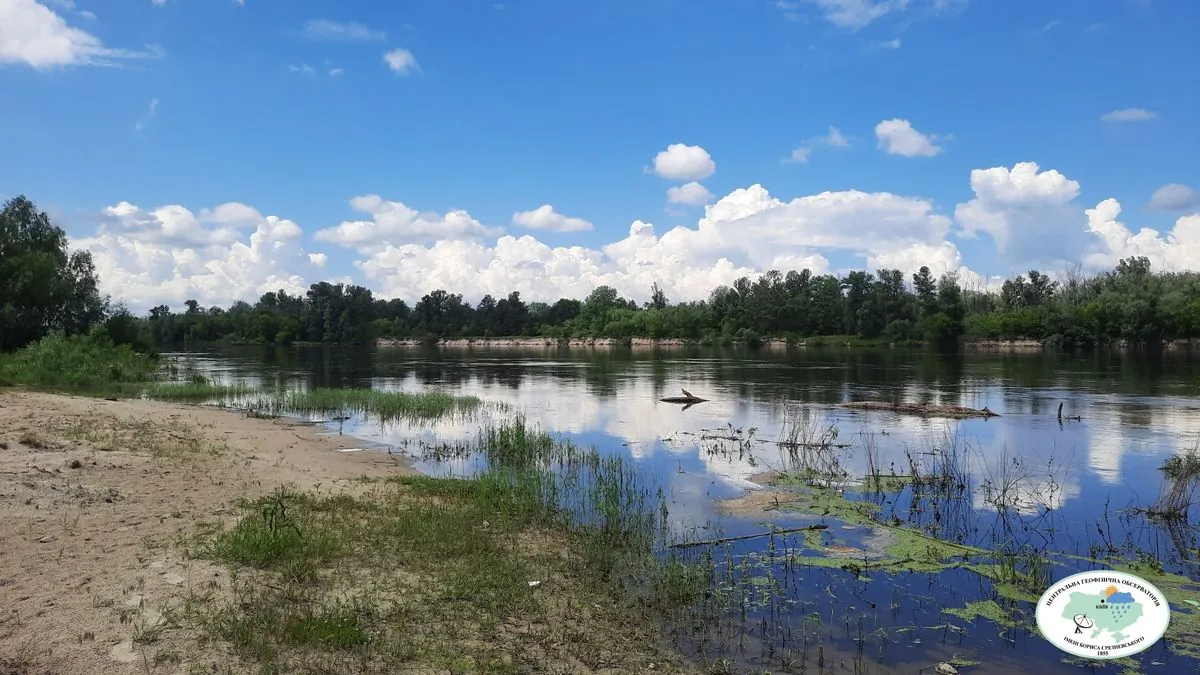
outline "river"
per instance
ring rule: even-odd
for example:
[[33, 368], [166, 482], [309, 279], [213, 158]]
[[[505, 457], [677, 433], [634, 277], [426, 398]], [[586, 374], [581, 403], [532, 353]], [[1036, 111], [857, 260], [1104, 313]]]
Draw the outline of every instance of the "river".
[[[471, 394], [508, 405], [545, 429], [609, 453], [625, 453], [666, 491], [672, 523], [680, 530], [728, 535], [762, 532], [764, 519], [781, 524], [813, 522], [813, 515], [728, 511], [719, 502], [761, 488], [751, 479], [770, 469], [794, 470], [798, 458], [775, 443], [790, 423], [803, 419], [809, 432], [836, 429], [837, 451], [803, 459], [807, 466], [836, 467], [852, 482], [872, 471], [910, 476], [913, 463], [956, 449], [957, 503], [900, 496], [877, 503], [906, 524], [967, 545], [1064, 556], [1048, 567], [1046, 584], [1095, 565], [1085, 559], [1107, 557], [1199, 581], [1197, 509], [1192, 507], [1189, 521], [1167, 527], [1140, 514], [1164, 491], [1163, 461], [1200, 442], [1200, 361], [1181, 353], [1152, 358], [1130, 355], [971, 354], [951, 356], [904, 350], [859, 351], [824, 349], [753, 352], [735, 348], [601, 349], [339, 348], [220, 348], [174, 357], [223, 382], [290, 387], [352, 387]], [[760, 566], [753, 580], [789, 579], [774, 592], [749, 602], [749, 609], [704, 628], [670, 631], [682, 649], [743, 667], [788, 672], [913, 673], [956, 658], [961, 673], [1082, 672], [1091, 667], [1072, 664], [1029, 626], [979, 609], [983, 600], [1020, 614], [1032, 604], [997, 592], [990, 581], [963, 567], [894, 573], [781, 563], [762, 554], [773, 542], [759, 539], [737, 544], [728, 554]], [[469, 475], [479, 458], [429, 459], [419, 448], [472, 440], [481, 420], [448, 420], [416, 429], [401, 423], [377, 424], [353, 417], [339, 427], [371, 448], [411, 454], [420, 470], [437, 475]], [[1196, 643], [1170, 649], [1164, 642], [1103, 672], [1197, 672], [1199, 583], [1173, 586], [1167, 593], [1177, 637]], [[998, 418], [956, 420], [848, 410], [838, 405], [853, 400], [905, 401], [989, 408]], [[830, 528], [829, 550], [871, 551], [873, 529], [852, 524]], [[657, 400], [683, 388], [709, 401], [686, 408]]]

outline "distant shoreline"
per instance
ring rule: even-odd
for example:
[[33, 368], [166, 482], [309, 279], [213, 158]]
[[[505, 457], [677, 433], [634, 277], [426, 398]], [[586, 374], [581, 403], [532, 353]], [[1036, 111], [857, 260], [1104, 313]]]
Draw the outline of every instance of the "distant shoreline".
[[[561, 339], [549, 337], [480, 337], [476, 338], [439, 338], [435, 340], [411, 338], [380, 338], [375, 341], [376, 347], [425, 347], [432, 346], [456, 348], [515, 348], [548, 347], [587, 348], [604, 347], [666, 348], [711, 346], [745, 346], [746, 340], [733, 340], [726, 345], [709, 345], [697, 340], [674, 338], [634, 338], [630, 339], [612, 338], [581, 338]], [[781, 338], [760, 339], [760, 348], [775, 350], [791, 348], [860, 348], [924, 347], [925, 343], [894, 343], [848, 339], [843, 336], [809, 338], [793, 343]], [[966, 340], [961, 344], [965, 350], [988, 352], [1030, 352], [1055, 350], [1036, 340], [984, 340]], [[1200, 346], [1200, 340], [1186, 339], [1165, 342], [1162, 347], [1167, 350], [1187, 349]], [[1106, 345], [1108, 349], [1129, 349], [1130, 345], [1123, 341]]]

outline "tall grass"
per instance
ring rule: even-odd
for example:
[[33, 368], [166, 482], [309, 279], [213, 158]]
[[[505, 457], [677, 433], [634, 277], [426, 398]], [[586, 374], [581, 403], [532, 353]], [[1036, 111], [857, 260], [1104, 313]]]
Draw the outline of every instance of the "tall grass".
[[482, 406], [482, 400], [474, 396], [461, 396], [432, 392], [411, 393], [368, 389], [338, 389], [323, 388], [304, 391], [272, 392], [260, 392], [248, 397], [249, 408], [275, 413], [322, 414], [348, 414], [359, 413], [381, 421], [426, 421], [474, 412]]
[[99, 392], [112, 392], [130, 389], [132, 385], [149, 381], [158, 366], [152, 356], [136, 352], [127, 345], [116, 346], [105, 336], [99, 334], [86, 336], [54, 333], [13, 353], [0, 355], [0, 386], [19, 386], [79, 390]]
[[1200, 484], [1200, 440], [1195, 446], [1166, 460], [1160, 469], [1164, 476], [1164, 488], [1160, 496], [1147, 512], [1151, 515], [1166, 520], [1187, 520], [1192, 506], [1196, 504], [1195, 493]]
[[143, 395], [147, 398], [165, 401], [196, 402], [216, 402], [225, 403], [249, 396], [256, 391], [252, 388], [241, 384], [230, 385], [216, 384], [200, 376], [195, 376], [190, 382], [180, 383], [156, 382], [146, 386], [143, 390]]
[[487, 468], [476, 477], [478, 497], [490, 500], [485, 506], [524, 516], [572, 534], [574, 552], [599, 580], [625, 582], [638, 575], [651, 580], [660, 569], [655, 550], [666, 541], [666, 506], [663, 491], [657, 488], [624, 455], [605, 456], [594, 448], [585, 448], [549, 435], [518, 418], [482, 429], [479, 438], [480, 450], [487, 459]]
[[193, 376], [189, 382], [158, 382], [146, 386], [141, 390], [148, 399], [240, 406], [258, 413], [345, 416], [357, 413], [385, 422], [398, 420], [422, 422], [471, 413], [482, 407], [482, 400], [474, 396], [460, 396], [434, 392], [397, 392], [358, 388], [354, 389], [316, 389], [304, 391], [286, 391], [255, 388], [239, 384], [219, 384], [200, 376]]

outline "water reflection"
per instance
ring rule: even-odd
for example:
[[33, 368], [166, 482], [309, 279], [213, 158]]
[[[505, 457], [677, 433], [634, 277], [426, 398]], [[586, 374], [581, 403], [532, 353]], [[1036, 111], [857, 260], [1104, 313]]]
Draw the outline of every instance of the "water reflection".
[[[190, 356], [196, 367], [231, 382], [270, 386], [335, 387], [352, 386], [404, 391], [441, 390], [506, 403], [540, 426], [606, 452], [627, 454], [667, 487], [672, 521], [680, 530], [719, 523], [730, 532], [754, 530], [754, 519], [732, 519], [719, 512], [713, 501], [759, 487], [751, 478], [769, 469], [786, 469], [798, 460], [777, 444], [790, 406], [801, 405], [839, 431], [838, 441], [848, 443], [832, 458], [852, 483], [865, 477], [873, 465], [885, 473], [903, 475], [952, 454], [966, 477], [958, 500], [908, 494], [887, 506], [911, 523], [949, 539], [991, 548], [995, 543], [1078, 554], [1144, 550], [1175, 572], [1197, 579], [1195, 528], [1180, 523], [1163, 528], [1124, 510], [1152, 503], [1164, 486], [1158, 468], [1168, 456], [1195, 444], [1200, 436], [1200, 365], [1182, 356], [1149, 361], [1121, 354], [1092, 357], [967, 355], [948, 358], [896, 350], [875, 352], [827, 351], [750, 354], [733, 350], [683, 349], [651, 354], [617, 350], [460, 350], [299, 348], [295, 349], [233, 349]], [[832, 621], [864, 621], [865, 609], [852, 617], [844, 601], [811, 600], [831, 588], [860, 594], [854, 608], [873, 607], [865, 632], [914, 625], [913, 639], [928, 639], [929, 627], [949, 625], [938, 607], [979, 598], [988, 588], [976, 574], [903, 575], [890, 584], [867, 586], [841, 570], [819, 569], [781, 573], [781, 582], [804, 588], [809, 607], [758, 607], [766, 622], [738, 638], [742, 662], [769, 664], [792, 646], [778, 631], [791, 631], [803, 641], [807, 613], [838, 614]], [[420, 446], [472, 441], [491, 412], [477, 419], [449, 419], [424, 427], [351, 421], [346, 432], [420, 456]], [[886, 631], [867, 641], [849, 634], [828, 646], [830, 659], [867, 672], [907, 672], [903, 653], [915, 646]], [[1039, 650], [1039, 669], [1065, 669], [1043, 640], [1018, 632], [986, 635], [972, 627], [971, 645], [995, 647], [994, 659], [971, 672], [1021, 673], [1015, 651], [1027, 643]], [[988, 407], [1001, 417], [955, 421], [839, 408], [851, 399]], [[419, 461], [421, 470], [466, 475], [479, 467], [479, 457]], [[717, 659], [729, 646], [707, 634], [679, 639]], [[682, 387], [709, 401], [688, 409], [657, 401]], [[904, 600], [887, 621], [874, 617], [876, 609], [892, 607], [892, 588], [903, 588]], [[920, 654], [954, 654], [948, 635], [944, 644], [928, 644]], [[866, 643], [890, 656], [867, 658], [861, 654]], [[1057, 419], [1058, 404], [1079, 421]]]

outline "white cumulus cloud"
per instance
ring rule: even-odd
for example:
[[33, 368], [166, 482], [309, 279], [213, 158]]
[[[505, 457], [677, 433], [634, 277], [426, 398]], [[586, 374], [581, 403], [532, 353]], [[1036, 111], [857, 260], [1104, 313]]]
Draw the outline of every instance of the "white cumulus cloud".
[[385, 53], [383, 57], [384, 61], [391, 70], [398, 75], [402, 76], [406, 76], [413, 72], [421, 73], [420, 68], [412, 52], [406, 49], [395, 49]]
[[672, 203], [699, 206], [707, 204], [712, 200], [713, 196], [702, 184], [693, 181], [680, 186], [669, 188], [667, 192], [668, 201]]
[[536, 230], [542, 230], [562, 233], [588, 231], [594, 228], [592, 223], [581, 218], [569, 217], [555, 211], [552, 205], [546, 204], [532, 210], [515, 213], [512, 220], [513, 224]]
[[[733, 191], [707, 208], [695, 227], [675, 227], [659, 235], [652, 224], [635, 220], [626, 237], [596, 249], [578, 246], [551, 247], [531, 236], [502, 236], [490, 244], [485, 237], [456, 237], [428, 243], [390, 241], [381, 245], [379, 237], [341, 238], [318, 233], [318, 238], [360, 250], [361, 256], [355, 263], [372, 286], [389, 296], [413, 299], [439, 287], [477, 299], [487, 292], [496, 295], [518, 290], [530, 300], [552, 301], [562, 296], [582, 298], [599, 284], [609, 284], [628, 297], [645, 300], [652, 282], [661, 285], [673, 300], [704, 299], [714, 287], [775, 268], [784, 270], [806, 267], [822, 273], [830, 268], [823, 250], [841, 250], [868, 260], [914, 244], [937, 245], [944, 241], [952, 222], [926, 200], [885, 193], [829, 192], [783, 201], [772, 196], [759, 184]], [[373, 242], [373, 248], [360, 245], [363, 239]]]
[[1111, 122], [1131, 122], [1148, 121], [1156, 118], [1156, 114], [1148, 110], [1140, 108], [1126, 108], [1112, 111], [1101, 116], [1101, 120]]
[[225, 306], [237, 300], [253, 300], [266, 291], [283, 289], [300, 294], [308, 286], [295, 270], [303, 263], [297, 243], [303, 232], [295, 222], [274, 216], [248, 218], [253, 208], [234, 203], [200, 211], [199, 216], [181, 205], [165, 205], [147, 211], [125, 201], [104, 209], [102, 222], [92, 235], [71, 238], [70, 246], [91, 251], [103, 291], [125, 302], [137, 312], [162, 303], [177, 305], [192, 297], [207, 306], [214, 304]]
[[1200, 208], [1200, 192], [1185, 185], [1176, 183], [1172, 183], [1163, 186], [1154, 192], [1148, 205], [1151, 209], [1167, 211], [1182, 211]]
[[915, 129], [909, 121], [904, 119], [883, 120], [876, 126], [875, 131], [878, 141], [878, 147], [887, 153], [908, 157], [929, 157], [939, 154], [943, 149], [934, 143], [936, 136], [923, 134]]
[[667, 149], [658, 153], [655, 157], [653, 169], [656, 174], [664, 178], [672, 180], [695, 181], [702, 180], [712, 175], [716, 170], [716, 164], [706, 150], [702, 147], [677, 143], [669, 145]]
[[1146, 256], [1157, 270], [1200, 270], [1200, 213], [1179, 218], [1170, 232], [1165, 235], [1151, 228], [1143, 228], [1135, 234], [1117, 219], [1121, 212], [1121, 205], [1114, 199], [1106, 199], [1092, 209], [1087, 209], [1087, 228], [1098, 240], [1090, 249], [1084, 261], [1085, 265], [1091, 268], [1110, 268], [1116, 265], [1120, 259], [1132, 256]]
[[969, 181], [976, 197], [968, 202], [957, 205], [954, 215], [960, 226], [960, 236], [975, 237], [980, 231], [989, 234], [996, 244], [997, 250], [1015, 262], [1035, 260], [1040, 256], [1068, 259], [1080, 252], [1087, 243], [1082, 208], [1072, 203], [1079, 194], [1080, 184], [1055, 170], [1042, 170], [1035, 162], [1023, 162], [1012, 166], [972, 170]]
[[[623, 237], [598, 246], [550, 246], [531, 234], [515, 236], [481, 223], [466, 211], [425, 212], [371, 193], [351, 199], [350, 206], [365, 217], [318, 230], [312, 239], [350, 250], [357, 280], [383, 295], [411, 300], [439, 288], [462, 294], [472, 303], [487, 293], [497, 296], [516, 290], [529, 300], [550, 302], [562, 297], [583, 298], [599, 284], [611, 285], [628, 298], [645, 301], [654, 282], [676, 301], [705, 299], [714, 287], [768, 271], [808, 268], [819, 274], [832, 270], [829, 255], [841, 258], [837, 268], [898, 268], [909, 274], [926, 265], [936, 274], [956, 272], [966, 287], [995, 288], [1001, 280], [969, 269], [953, 239], [987, 234], [1012, 264], [1081, 261], [1091, 268], [1110, 267], [1123, 257], [1145, 254], [1158, 269], [1200, 269], [1200, 213], [1179, 218], [1169, 232], [1128, 228], [1119, 220], [1121, 205], [1111, 198], [1088, 210], [1078, 204], [1080, 185], [1059, 172], [1026, 162], [971, 171], [972, 198], [954, 208], [957, 225], [926, 198], [845, 189], [780, 200], [758, 184], [734, 190], [707, 206], [695, 224], [658, 231], [651, 223], [635, 220]], [[207, 305], [254, 299], [267, 290], [301, 291], [320, 278], [351, 279], [321, 251], [301, 246], [302, 233], [296, 222], [263, 214], [250, 204], [230, 202], [194, 211], [175, 203], [144, 209], [124, 200], [105, 208], [100, 225], [90, 236], [72, 237], [72, 244], [93, 251], [104, 289], [138, 309], [195, 298]], [[532, 229], [582, 231], [584, 221], [566, 216], [547, 205], [513, 215], [513, 224]]]
[[[60, 16], [48, 7], [31, 0], [0, 0], [0, 64], [22, 64], [40, 70], [71, 66], [90, 65], [113, 66], [124, 60], [156, 57], [162, 54], [162, 49], [154, 46], [141, 50], [122, 49], [105, 47], [99, 38], [83, 30], [71, 26]], [[64, 9], [73, 9], [73, 3], [69, 6], [63, 5]]]
[[370, 215], [372, 220], [346, 221], [335, 227], [323, 229], [315, 233], [314, 239], [368, 251], [394, 245], [475, 238], [498, 235], [499, 230], [486, 227], [464, 210], [452, 210], [443, 215], [431, 212], [421, 213], [401, 202], [385, 200], [377, 195], [363, 195], [352, 199], [349, 204], [356, 211]]

